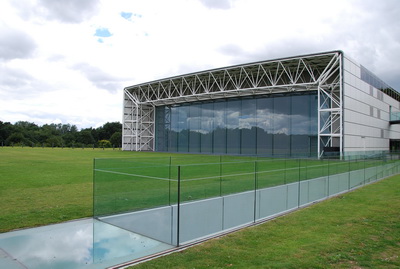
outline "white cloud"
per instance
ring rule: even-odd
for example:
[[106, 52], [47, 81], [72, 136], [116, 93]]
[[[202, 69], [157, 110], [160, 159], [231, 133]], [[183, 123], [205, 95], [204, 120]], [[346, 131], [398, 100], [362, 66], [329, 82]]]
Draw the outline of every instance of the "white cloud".
[[10, 60], [20, 58], [28, 58], [32, 57], [36, 47], [35, 41], [29, 35], [18, 29], [13, 29], [9, 27], [0, 25], [0, 31], [1, 35], [0, 44], [0, 59], [5, 60]]
[[84, 21], [95, 15], [98, 10], [100, 0], [87, 0], [83, 1], [79, 0], [65, 0], [61, 1], [45, 0], [21, 0], [19, 1], [11, 1], [12, 5], [17, 8], [17, 13], [23, 18], [29, 20], [41, 20], [41, 19], [53, 21], [57, 21], [67, 23], [79, 23]]
[[199, 0], [202, 4], [209, 8], [214, 9], [228, 9], [232, 7], [232, 4], [233, 0]]
[[[8, 0], [0, 2], [0, 34], [9, 38], [0, 40], [0, 70], [4, 76], [0, 77], [0, 121], [26, 120], [48, 122], [56, 119], [83, 127], [97, 126], [109, 121], [121, 121], [123, 87], [164, 77], [247, 62], [340, 49], [375, 73], [395, 88], [400, 89], [400, 62], [393, 60], [400, 55], [400, 27], [396, 19], [400, 16], [400, 3], [395, 0], [374, 1], [348, 0], [325, 1], [311, 0], [297, 1], [293, 0], [271, 1], [254, 0], [188, 1], [183, 0], [161, 1], [136, 1], [124, 0], [116, 1], [69, 1], [29, 0], [13, 1]], [[96, 35], [97, 29], [108, 29], [107, 37]]]

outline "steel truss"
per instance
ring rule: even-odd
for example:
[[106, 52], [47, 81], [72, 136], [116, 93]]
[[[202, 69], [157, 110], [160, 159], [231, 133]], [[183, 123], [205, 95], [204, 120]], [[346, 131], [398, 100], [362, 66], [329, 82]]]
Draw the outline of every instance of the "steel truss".
[[215, 99], [254, 95], [304, 91], [318, 91], [319, 106], [318, 111], [318, 148], [321, 156], [325, 147], [339, 147], [342, 152], [342, 70], [342, 53], [338, 51], [259, 62], [204, 71], [155, 81], [124, 88], [123, 149], [139, 151], [146, 150], [154, 151], [155, 140], [155, 107], [159, 106]]

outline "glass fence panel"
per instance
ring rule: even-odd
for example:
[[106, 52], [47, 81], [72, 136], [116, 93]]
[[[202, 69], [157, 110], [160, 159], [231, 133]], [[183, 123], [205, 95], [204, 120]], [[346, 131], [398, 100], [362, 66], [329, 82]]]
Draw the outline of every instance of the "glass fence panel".
[[285, 175], [284, 180], [285, 184], [294, 183], [294, 182], [298, 182], [300, 177], [300, 171], [299, 167], [300, 163], [299, 159], [286, 159], [285, 162]]
[[100, 169], [94, 168], [94, 216], [98, 216], [107, 215], [156, 207], [170, 204], [170, 193], [169, 166], [153, 166], [144, 167], [132, 166], [124, 168], [105, 167]]
[[377, 158], [367, 158], [364, 160], [365, 170], [365, 182], [369, 182], [374, 181], [378, 178], [378, 167], [380, 164], [380, 160]]
[[365, 165], [365, 161], [364, 159], [354, 158], [353, 160], [349, 161], [350, 163], [350, 188], [353, 188], [361, 185], [364, 184], [365, 176], [365, 171], [364, 169]]
[[222, 175], [222, 164], [218, 163], [208, 163], [210, 164], [187, 165], [180, 166], [180, 178], [181, 182], [180, 187], [180, 202], [184, 203], [189, 201], [205, 199], [220, 196], [222, 191], [221, 189]]
[[383, 178], [385, 177], [384, 162], [383, 160], [376, 160], [377, 173], [377, 178]]
[[349, 165], [348, 161], [339, 160], [335, 159], [331, 159], [329, 162], [329, 166], [328, 189], [328, 195], [334, 195], [338, 193], [340, 193], [346, 190], [348, 190], [349, 180], [349, 175], [350, 177], [349, 170]]
[[226, 195], [248, 191], [255, 190], [255, 180], [256, 162], [251, 161], [239, 162], [221, 163], [221, 173], [220, 177], [221, 181], [221, 195]]
[[277, 186], [285, 184], [286, 178], [285, 164], [284, 160], [260, 160], [256, 162], [257, 184], [257, 189], [261, 189], [269, 187]]
[[[328, 176], [329, 172], [329, 160], [325, 159], [315, 160], [310, 159], [308, 160], [307, 160], [305, 165], [303, 169], [305, 169], [305, 178], [303, 179], [313, 179]], [[304, 172], [302, 172], [302, 175], [304, 175]]]
[[[163, 248], [169, 245], [176, 245], [177, 229], [177, 206], [172, 203], [178, 199], [172, 197], [171, 188], [174, 179], [170, 179], [171, 175], [170, 158], [130, 158], [128, 159], [96, 159], [94, 162], [94, 170], [93, 199], [94, 203], [93, 212], [95, 218], [102, 223], [93, 226], [93, 234], [95, 242], [102, 238], [105, 232], [104, 227], [116, 227], [133, 233], [129, 236], [147, 238], [146, 242], [153, 242], [155, 247], [162, 243]], [[94, 246], [94, 253], [101, 253], [101, 247], [97, 242]], [[104, 226], [105, 222], [112, 226]]]
[[189, 242], [223, 230], [223, 199], [221, 196], [221, 163], [211, 164], [188, 165], [180, 166], [178, 170], [180, 183], [179, 186], [180, 199], [179, 210], [179, 226], [178, 230], [179, 238], [178, 244], [184, 244]]
[[368, 156], [349, 154], [346, 158], [318, 159], [276, 159], [244, 156], [184, 155], [162, 158], [101, 159], [95, 160], [94, 171], [94, 216], [102, 221], [152, 238], [165, 243], [175, 245], [184, 244], [216, 233], [278, 214], [305, 205], [394, 174], [399, 172], [399, 155], [386, 155], [375, 153]]

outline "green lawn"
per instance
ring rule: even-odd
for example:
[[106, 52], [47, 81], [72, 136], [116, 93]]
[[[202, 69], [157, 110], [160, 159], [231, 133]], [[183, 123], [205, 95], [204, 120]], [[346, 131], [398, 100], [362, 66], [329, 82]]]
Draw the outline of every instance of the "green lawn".
[[186, 250], [143, 263], [131, 268], [255, 268], [380, 268], [400, 268], [400, 176], [395, 176], [367, 186], [350, 193], [339, 196], [260, 225], [238, 231], [223, 237], [212, 240]]
[[[89, 149], [34, 148], [0, 147], [0, 202], [1, 206], [0, 221], [0, 233], [18, 228], [31, 227], [91, 216], [93, 212], [93, 158], [125, 157], [138, 156], [138, 153], [115, 150]], [[149, 153], [140, 153], [140, 156], [145, 156]]]

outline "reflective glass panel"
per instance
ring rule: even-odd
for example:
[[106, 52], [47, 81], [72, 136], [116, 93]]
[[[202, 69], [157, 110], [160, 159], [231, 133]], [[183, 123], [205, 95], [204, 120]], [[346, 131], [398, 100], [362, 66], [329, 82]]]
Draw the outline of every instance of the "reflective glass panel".
[[201, 152], [204, 153], [212, 153], [213, 149], [213, 141], [214, 119], [214, 103], [203, 103], [201, 106], [201, 118], [200, 122], [201, 128], [200, 132], [201, 144]]
[[239, 120], [241, 109], [241, 100], [232, 100], [227, 102], [226, 114], [227, 124], [227, 129], [226, 127], [227, 133], [226, 137], [227, 139], [227, 147], [226, 152], [229, 154], [240, 154], [240, 137]]
[[[180, 105], [167, 106], [156, 109], [156, 150], [161, 151], [226, 154], [236, 155], [238, 154], [268, 156], [287, 156], [298, 157], [303, 156], [312, 157], [317, 155], [318, 101], [316, 91], [304, 93], [284, 94], [212, 100], [211, 101]], [[322, 113], [322, 117], [329, 116]]]
[[201, 106], [200, 104], [196, 104], [189, 107], [188, 128], [189, 126], [189, 152], [200, 152], [200, 145], [201, 123]]
[[286, 156], [290, 154], [290, 140], [291, 128], [290, 130], [291, 122], [291, 117], [290, 113], [291, 105], [290, 106], [291, 100], [291, 96], [283, 96], [274, 98], [274, 105], [273, 124], [274, 128], [273, 145], [273, 155], [279, 155]]
[[226, 153], [226, 142], [227, 144], [226, 137], [226, 102], [219, 101], [214, 103], [214, 122], [213, 143], [213, 152], [215, 153], [219, 153], [221, 154]]
[[241, 133], [241, 153], [244, 154], [252, 155], [256, 154], [257, 142], [257, 127], [256, 104], [256, 99], [242, 99], [242, 105], [241, 114], [239, 120], [239, 126]]

